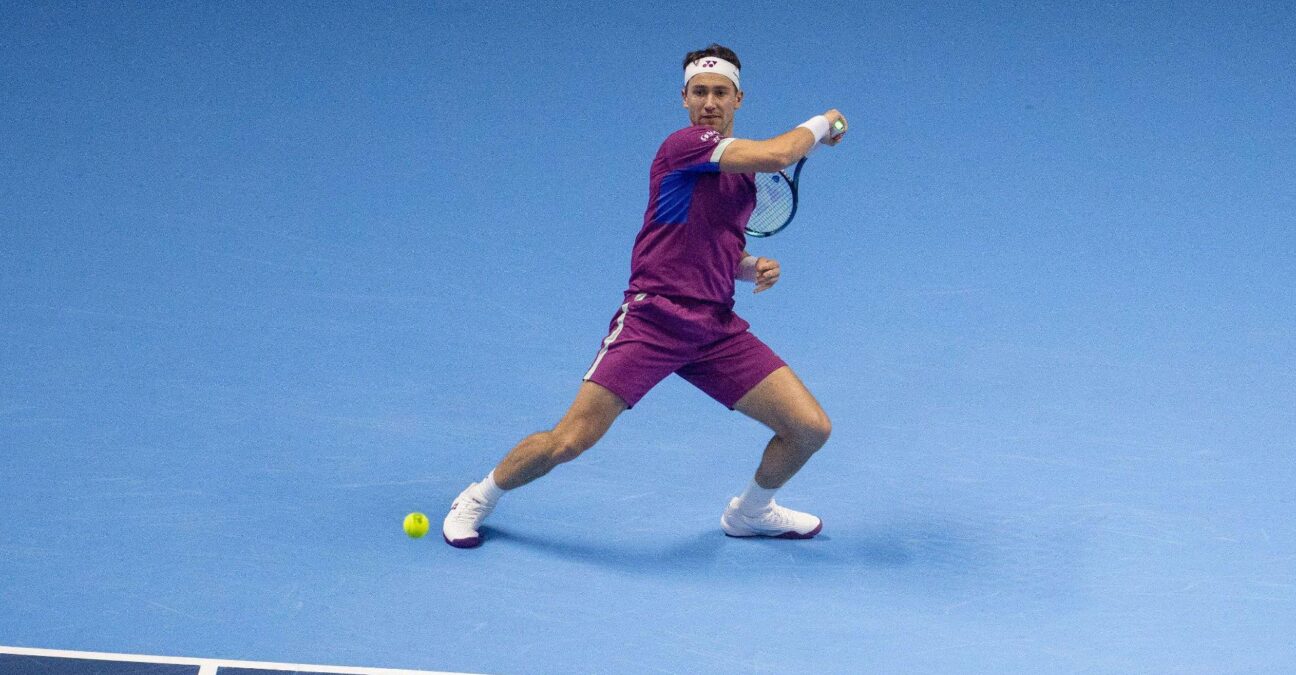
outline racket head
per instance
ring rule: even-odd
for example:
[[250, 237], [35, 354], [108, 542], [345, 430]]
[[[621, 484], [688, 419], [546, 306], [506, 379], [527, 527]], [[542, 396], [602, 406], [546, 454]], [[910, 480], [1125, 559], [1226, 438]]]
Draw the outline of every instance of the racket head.
[[799, 175], [806, 160], [804, 156], [796, 165], [790, 177], [785, 170], [772, 173], [759, 173], [755, 175], [756, 191], [756, 204], [745, 227], [746, 235], [759, 238], [771, 236], [785, 229], [790, 223], [795, 215], [798, 204], [798, 187]]

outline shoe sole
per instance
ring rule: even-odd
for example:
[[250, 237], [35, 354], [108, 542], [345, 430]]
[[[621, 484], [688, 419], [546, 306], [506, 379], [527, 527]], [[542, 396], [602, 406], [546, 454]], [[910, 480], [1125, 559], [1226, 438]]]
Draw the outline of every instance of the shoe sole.
[[821, 519], [817, 526], [809, 532], [804, 534], [793, 531], [789, 531], [774, 535], [769, 535], [757, 533], [749, 534], [732, 534], [727, 531], [722, 530], [727, 537], [736, 538], [750, 538], [759, 537], [777, 539], [790, 539], [801, 540], [813, 538], [822, 530], [823, 524]]
[[451, 540], [443, 534], [443, 540], [449, 545], [456, 548], [464, 549], [477, 548], [481, 543], [481, 538], [480, 536], [463, 539]]

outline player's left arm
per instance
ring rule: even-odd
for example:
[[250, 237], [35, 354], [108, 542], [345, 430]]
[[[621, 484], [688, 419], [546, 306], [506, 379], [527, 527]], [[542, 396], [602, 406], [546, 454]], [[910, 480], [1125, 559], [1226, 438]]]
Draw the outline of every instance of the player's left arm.
[[781, 269], [777, 259], [753, 256], [744, 249], [738, 277], [743, 280], [755, 282], [753, 293], [758, 293], [768, 289], [778, 282], [781, 274]]

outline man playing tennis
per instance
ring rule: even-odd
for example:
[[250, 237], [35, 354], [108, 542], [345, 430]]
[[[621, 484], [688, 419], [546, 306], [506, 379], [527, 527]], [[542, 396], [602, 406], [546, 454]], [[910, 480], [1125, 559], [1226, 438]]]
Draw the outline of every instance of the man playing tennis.
[[748, 330], [749, 324], [733, 312], [736, 279], [755, 283], [754, 292], [763, 292], [778, 282], [781, 270], [776, 260], [751, 256], [745, 250], [744, 226], [755, 205], [754, 172], [775, 172], [798, 161], [818, 143], [836, 145], [842, 135], [829, 136], [830, 125], [845, 119], [833, 109], [775, 138], [759, 141], [732, 138], [734, 117], [742, 102], [739, 59], [732, 50], [716, 44], [685, 56], [682, 99], [692, 125], [667, 137], [651, 166], [649, 204], [633, 249], [629, 287], [571, 407], [553, 429], [525, 437], [480, 483], [473, 483], [455, 499], [443, 524], [443, 537], [452, 547], [471, 548], [480, 544], [479, 526], [505, 492], [521, 487], [591, 448], [624, 410], [630, 409], [665, 376], [676, 373], [721, 403], [762, 423], [774, 431], [751, 483], [723, 512], [720, 526], [728, 536], [807, 539], [822, 529], [820, 518], [778, 505], [773, 496], [828, 439], [832, 425], [820, 405], [787, 365]]

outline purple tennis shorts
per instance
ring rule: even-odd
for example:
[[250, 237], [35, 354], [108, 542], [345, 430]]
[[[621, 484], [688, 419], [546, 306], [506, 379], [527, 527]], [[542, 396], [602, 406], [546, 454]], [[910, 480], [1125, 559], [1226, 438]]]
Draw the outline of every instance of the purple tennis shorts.
[[671, 373], [676, 373], [730, 409], [747, 393], [771, 373], [786, 364], [770, 348], [748, 331], [750, 325], [730, 309], [710, 303], [671, 298], [643, 293], [627, 293], [624, 303], [612, 320], [600, 351], [583, 379], [603, 386], [622, 398], [628, 407], [632, 407], [653, 387]]

